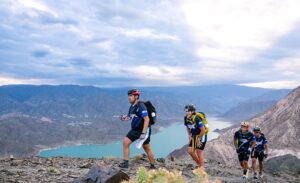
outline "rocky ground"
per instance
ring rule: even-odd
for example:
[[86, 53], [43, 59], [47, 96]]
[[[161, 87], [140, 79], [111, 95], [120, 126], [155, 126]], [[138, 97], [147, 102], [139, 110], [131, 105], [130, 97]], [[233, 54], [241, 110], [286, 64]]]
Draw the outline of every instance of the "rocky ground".
[[[29, 157], [27, 158], [21, 158], [12, 160], [8, 158], [4, 159], [0, 159], [0, 182], [10, 183], [15, 182], [21, 183], [34, 182], [74, 182], [76, 179], [78, 183], [83, 177], [87, 175], [90, 170], [96, 167], [103, 168], [113, 168], [118, 170], [118, 165], [122, 160], [118, 158], [83, 159], [81, 158], [67, 158], [61, 157], [51, 158]], [[228, 167], [225, 165], [211, 160], [206, 163], [206, 171], [209, 176], [209, 182], [214, 182], [217, 180], [220, 182], [228, 182], [232, 183], [245, 182], [288, 182], [300, 182], [299, 177], [293, 176], [286, 174], [276, 173], [266, 174], [265, 179], [255, 181], [250, 174], [248, 181], [243, 181], [241, 177], [241, 170], [234, 167]], [[195, 182], [195, 177], [191, 170], [195, 167], [190, 159], [176, 159], [170, 158], [166, 159], [162, 158], [157, 160], [157, 167], [164, 168], [170, 171], [174, 170], [181, 171], [184, 178], [188, 182]], [[131, 167], [124, 172], [128, 174], [131, 179], [135, 179], [136, 173], [139, 167], [142, 166], [148, 167], [148, 160], [144, 155], [134, 157], [130, 162]], [[84, 183], [88, 181], [80, 181]]]

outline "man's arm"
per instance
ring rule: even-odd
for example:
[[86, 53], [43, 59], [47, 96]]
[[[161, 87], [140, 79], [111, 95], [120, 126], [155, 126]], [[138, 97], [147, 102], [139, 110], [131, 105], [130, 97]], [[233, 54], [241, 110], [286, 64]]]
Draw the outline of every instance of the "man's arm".
[[188, 127], [186, 127], [187, 131], [188, 138], [188, 142], [189, 144], [192, 138], [191, 135], [191, 133]]
[[265, 144], [264, 147], [266, 151], [266, 154], [270, 153], [269, 152], [269, 145], [267, 144]]
[[186, 127], [188, 136], [191, 137], [191, 133], [188, 127]]
[[265, 152], [267, 155], [269, 152], [269, 147], [268, 142], [265, 138], [264, 140], [264, 144]]
[[251, 141], [250, 145], [251, 143], [251, 146], [252, 150], [254, 147], [255, 149], [256, 143], [255, 139], [254, 141]]
[[200, 130], [199, 138], [197, 144], [199, 146], [201, 146], [202, 142], [203, 141], [201, 141], [203, 136], [205, 133], [205, 129], [204, 125], [202, 121], [199, 117], [195, 118], [197, 119], [196, 122], [198, 125], [198, 127]]
[[201, 130], [199, 136], [199, 138], [197, 144], [199, 146], [201, 146], [202, 142], [201, 140], [204, 134], [205, 134], [205, 129], [203, 125], [200, 129]]
[[255, 148], [256, 144], [256, 140], [255, 135], [251, 134], [253, 135], [251, 139], [250, 145], [252, 149]]
[[202, 138], [205, 133], [205, 127], [203, 126], [199, 129], [201, 130], [199, 135], [200, 137], [201, 140]]
[[238, 149], [237, 134], [235, 133], [233, 138], [233, 142], [235, 149]]
[[149, 128], [149, 122], [150, 120], [148, 116], [145, 116], [144, 119], [144, 124], [142, 133], [146, 133], [147, 131], [148, 126]]

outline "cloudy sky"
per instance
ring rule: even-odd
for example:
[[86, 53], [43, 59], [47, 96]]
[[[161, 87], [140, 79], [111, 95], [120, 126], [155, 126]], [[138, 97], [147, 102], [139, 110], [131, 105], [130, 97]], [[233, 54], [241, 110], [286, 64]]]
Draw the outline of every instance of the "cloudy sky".
[[92, 85], [108, 87], [129, 86], [163, 86], [186, 85], [219, 84], [236, 84], [272, 88], [292, 88], [300, 85], [300, 0], [292, 0], [172, 0], [168, 1], [158, 0], [145, 1], [139, 0], [92, 0], [88, 1], [28, 0], [1, 0], [0, 7], [0, 85], [13, 84], [69, 84]]

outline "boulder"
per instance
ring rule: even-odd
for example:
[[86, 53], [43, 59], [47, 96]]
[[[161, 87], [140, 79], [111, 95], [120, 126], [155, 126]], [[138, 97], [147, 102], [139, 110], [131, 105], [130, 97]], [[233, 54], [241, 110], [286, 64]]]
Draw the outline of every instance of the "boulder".
[[72, 183], [107, 183], [105, 182], [112, 183], [112, 182], [115, 183], [121, 182], [125, 180], [129, 180], [129, 176], [125, 173], [121, 171], [120, 170], [120, 169], [103, 165], [100, 166], [98, 165], [94, 166], [93, 166], [86, 175], [82, 178], [77, 179]]

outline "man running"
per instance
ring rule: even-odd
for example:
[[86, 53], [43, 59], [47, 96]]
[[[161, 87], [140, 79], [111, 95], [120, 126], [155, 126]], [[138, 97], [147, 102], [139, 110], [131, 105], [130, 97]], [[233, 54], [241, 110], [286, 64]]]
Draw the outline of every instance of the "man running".
[[252, 160], [253, 176], [254, 179], [258, 179], [256, 171], [256, 161], [258, 158], [259, 162], [259, 177], [262, 178], [263, 178], [263, 162], [266, 157], [267, 159], [269, 149], [268, 146], [268, 142], [266, 138], [262, 132], [261, 134], [261, 130], [259, 127], [255, 127], [253, 130], [256, 140], [256, 145], [254, 149], [252, 151], [251, 156]]
[[184, 123], [186, 127], [189, 141], [188, 142], [189, 146], [188, 148], [188, 152], [192, 158], [197, 164], [199, 168], [204, 168], [204, 158], [203, 151], [205, 147], [206, 141], [207, 136], [205, 134], [205, 130], [204, 126], [200, 117], [196, 115], [196, 109], [194, 105], [187, 105], [186, 104], [185, 109], [186, 114], [184, 118]]
[[249, 128], [249, 123], [247, 122], [241, 122], [241, 128], [237, 131], [234, 134], [234, 145], [236, 149], [241, 167], [243, 168], [243, 178], [248, 178], [248, 163], [249, 157], [253, 147], [255, 147], [255, 136], [248, 130]]
[[149, 118], [146, 106], [141, 102], [139, 102], [140, 93], [137, 89], [133, 89], [128, 91], [128, 96], [129, 102], [131, 105], [129, 110], [128, 115], [122, 115], [120, 120], [125, 121], [132, 120], [131, 123], [131, 129], [126, 136], [123, 141], [123, 146], [124, 158], [123, 162], [118, 166], [122, 168], [127, 168], [129, 167], [129, 163], [130, 147], [131, 143], [139, 139], [139, 140], [144, 141], [143, 146], [143, 148], [146, 153], [147, 154], [150, 161], [150, 169], [155, 169], [154, 162], [155, 162], [153, 153], [151, 149], [150, 144], [151, 127], [149, 123]]

